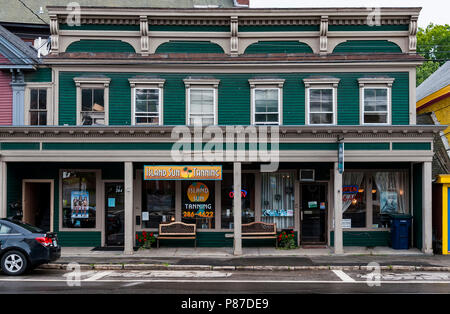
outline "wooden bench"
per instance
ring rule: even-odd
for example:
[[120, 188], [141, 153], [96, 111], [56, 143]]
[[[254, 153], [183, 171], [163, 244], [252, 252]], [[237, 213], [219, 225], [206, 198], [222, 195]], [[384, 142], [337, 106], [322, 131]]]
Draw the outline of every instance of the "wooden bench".
[[171, 222], [173, 223], [161, 224], [159, 226], [159, 231], [157, 239], [157, 248], [159, 248], [159, 239], [193, 239], [195, 248], [196, 248], [196, 224], [188, 224], [181, 222]]
[[242, 228], [241, 239], [275, 239], [276, 248], [278, 245], [277, 232], [276, 223], [253, 222], [248, 224], [242, 224]]

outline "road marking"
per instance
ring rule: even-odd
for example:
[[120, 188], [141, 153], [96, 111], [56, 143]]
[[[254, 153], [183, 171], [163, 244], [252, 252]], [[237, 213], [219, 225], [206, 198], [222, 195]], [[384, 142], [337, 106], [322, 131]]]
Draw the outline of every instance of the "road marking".
[[[366, 285], [367, 281], [348, 281], [326, 280], [322, 281], [312, 280], [304, 280], [300, 281], [290, 280], [218, 280], [210, 279], [212, 280], [174, 279], [99, 279], [94, 282], [105, 283], [135, 283], [139, 282], [146, 283], [146, 282], [150, 283], [272, 283], [295, 284], [309, 283], [324, 284], [362, 284]], [[387, 284], [450, 284], [450, 281], [424, 281], [410, 280], [408, 281], [380, 281], [380, 283]], [[16, 282], [14, 281], [23, 282], [67, 282], [63, 279], [35, 279], [13, 278], [9, 278], [5, 279], [0, 279], [0, 282]], [[86, 280], [81, 281], [86, 283]]]
[[140, 271], [120, 272], [116, 272], [107, 275], [110, 277], [137, 278], [155, 278], [153, 277], [161, 278], [165, 277], [172, 278], [212, 278], [231, 277], [232, 273], [221, 272], [215, 271], [167, 271], [164, 270], [160, 271]]
[[111, 274], [112, 273], [114, 272], [112, 271], [106, 271], [102, 272], [95, 274], [92, 276], [88, 278], [83, 280], [84, 281], [96, 281]]
[[355, 282], [355, 280], [348, 275], [343, 271], [341, 270], [331, 270], [344, 282]]

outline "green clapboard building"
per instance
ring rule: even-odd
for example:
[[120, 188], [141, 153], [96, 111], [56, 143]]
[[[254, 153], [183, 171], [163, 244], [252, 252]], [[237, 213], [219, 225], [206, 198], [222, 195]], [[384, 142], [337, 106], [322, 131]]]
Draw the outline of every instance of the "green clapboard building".
[[[36, 72], [26, 75], [21, 125], [0, 126], [0, 193], [2, 217], [20, 217], [25, 221], [57, 233], [62, 246], [91, 247], [119, 246], [131, 254], [137, 236], [145, 231], [157, 233], [161, 224], [177, 221], [196, 224], [198, 247], [234, 247], [238, 255], [242, 246], [275, 245], [271, 240], [250, 241], [241, 239], [240, 225], [254, 222], [275, 223], [278, 231], [293, 230], [298, 245], [328, 245], [340, 254], [348, 246], [390, 246], [391, 214], [412, 215], [410, 246], [432, 253], [431, 199], [433, 140], [440, 127], [416, 124], [416, 67], [424, 61], [416, 52], [417, 19], [421, 8], [382, 8], [375, 18], [366, 8], [251, 9], [243, 7], [148, 8], [126, 7], [81, 7], [78, 13], [61, 6], [49, 6], [48, 11], [51, 36], [51, 50]], [[189, 171], [201, 166], [220, 168], [220, 178], [213, 179]], [[191, 246], [190, 240], [178, 240], [160, 245]], [[146, 172], [147, 166], [163, 176], [156, 179]]]

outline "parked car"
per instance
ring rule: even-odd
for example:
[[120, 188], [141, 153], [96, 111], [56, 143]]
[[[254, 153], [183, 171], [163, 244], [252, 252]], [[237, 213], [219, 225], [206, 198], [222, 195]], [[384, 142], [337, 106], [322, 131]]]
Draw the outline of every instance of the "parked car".
[[17, 220], [7, 219], [0, 219], [0, 267], [4, 274], [11, 275], [20, 275], [27, 271], [31, 270], [42, 264], [43, 264], [59, 259], [61, 254], [61, 249], [58, 243], [56, 234], [47, 232], [36, 227]]

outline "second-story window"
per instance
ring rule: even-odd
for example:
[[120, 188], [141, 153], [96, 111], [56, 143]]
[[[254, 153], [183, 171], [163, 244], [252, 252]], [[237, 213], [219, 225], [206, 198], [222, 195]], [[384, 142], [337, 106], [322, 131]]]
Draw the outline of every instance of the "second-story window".
[[74, 79], [77, 90], [77, 111], [76, 124], [84, 126], [95, 126], [108, 125], [109, 121], [109, 92], [110, 78], [103, 76], [87, 76], [85, 77], [75, 77]]
[[189, 125], [199, 125], [206, 126], [215, 124], [215, 93], [214, 89], [208, 88], [210, 89], [191, 88], [189, 92]]
[[105, 125], [105, 116], [104, 93], [104, 89], [98, 89], [91, 88], [87, 89], [82, 89], [82, 93], [81, 116], [81, 125]]
[[160, 125], [160, 111], [161, 107], [160, 102], [160, 89], [135, 89], [135, 99], [134, 116], [134, 120], [135, 124], [141, 124]]
[[388, 123], [388, 118], [389, 114], [388, 109], [388, 88], [364, 88], [364, 92], [363, 95], [364, 99], [363, 112], [364, 110], [363, 118], [364, 124], [372, 124], [370, 123], [383, 124]]
[[31, 89], [30, 92], [29, 116], [29, 125], [47, 125], [47, 89]]
[[392, 115], [391, 102], [392, 86], [394, 82], [394, 78], [384, 77], [365, 77], [358, 79], [360, 90], [360, 118], [361, 124], [373, 125], [380, 124], [392, 124]]
[[333, 89], [324, 89], [311, 88], [309, 91], [309, 124], [334, 124], [335, 118], [335, 112], [334, 108], [335, 108], [334, 102]]
[[337, 90], [340, 79], [332, 77], [322, 76], [312, 76], [303, 80], [306, 88], [305, 122], [308, 125], [335, 125], [337, 122]]
[[132, 89], [132, 106], [131, 110], [132, 114], [132, 125], [163, 125], [163, 95], [165, 80], [159, 77], [142, 75], [144, 76], [137, 76], [129, 79], [129, 82]]
[[218, 121], [218, 88], [220, 80], [210, 77], [190, 77], [183, 80], [186, 88], [186, 124], [191, 125], [202, 126], [217, 125]]
[[251, 124], [256, 125], [282, 125], [282, 95], [283, 87], [285, 80], [280, 78], [256, 77], [249, 80], [251, 91]]
[[259, 125], [278, 125], [280, 120], [280, 89], [276, 88], [269, 88], [265, 89], [259, 88], [254, 88], [254, 124]]

